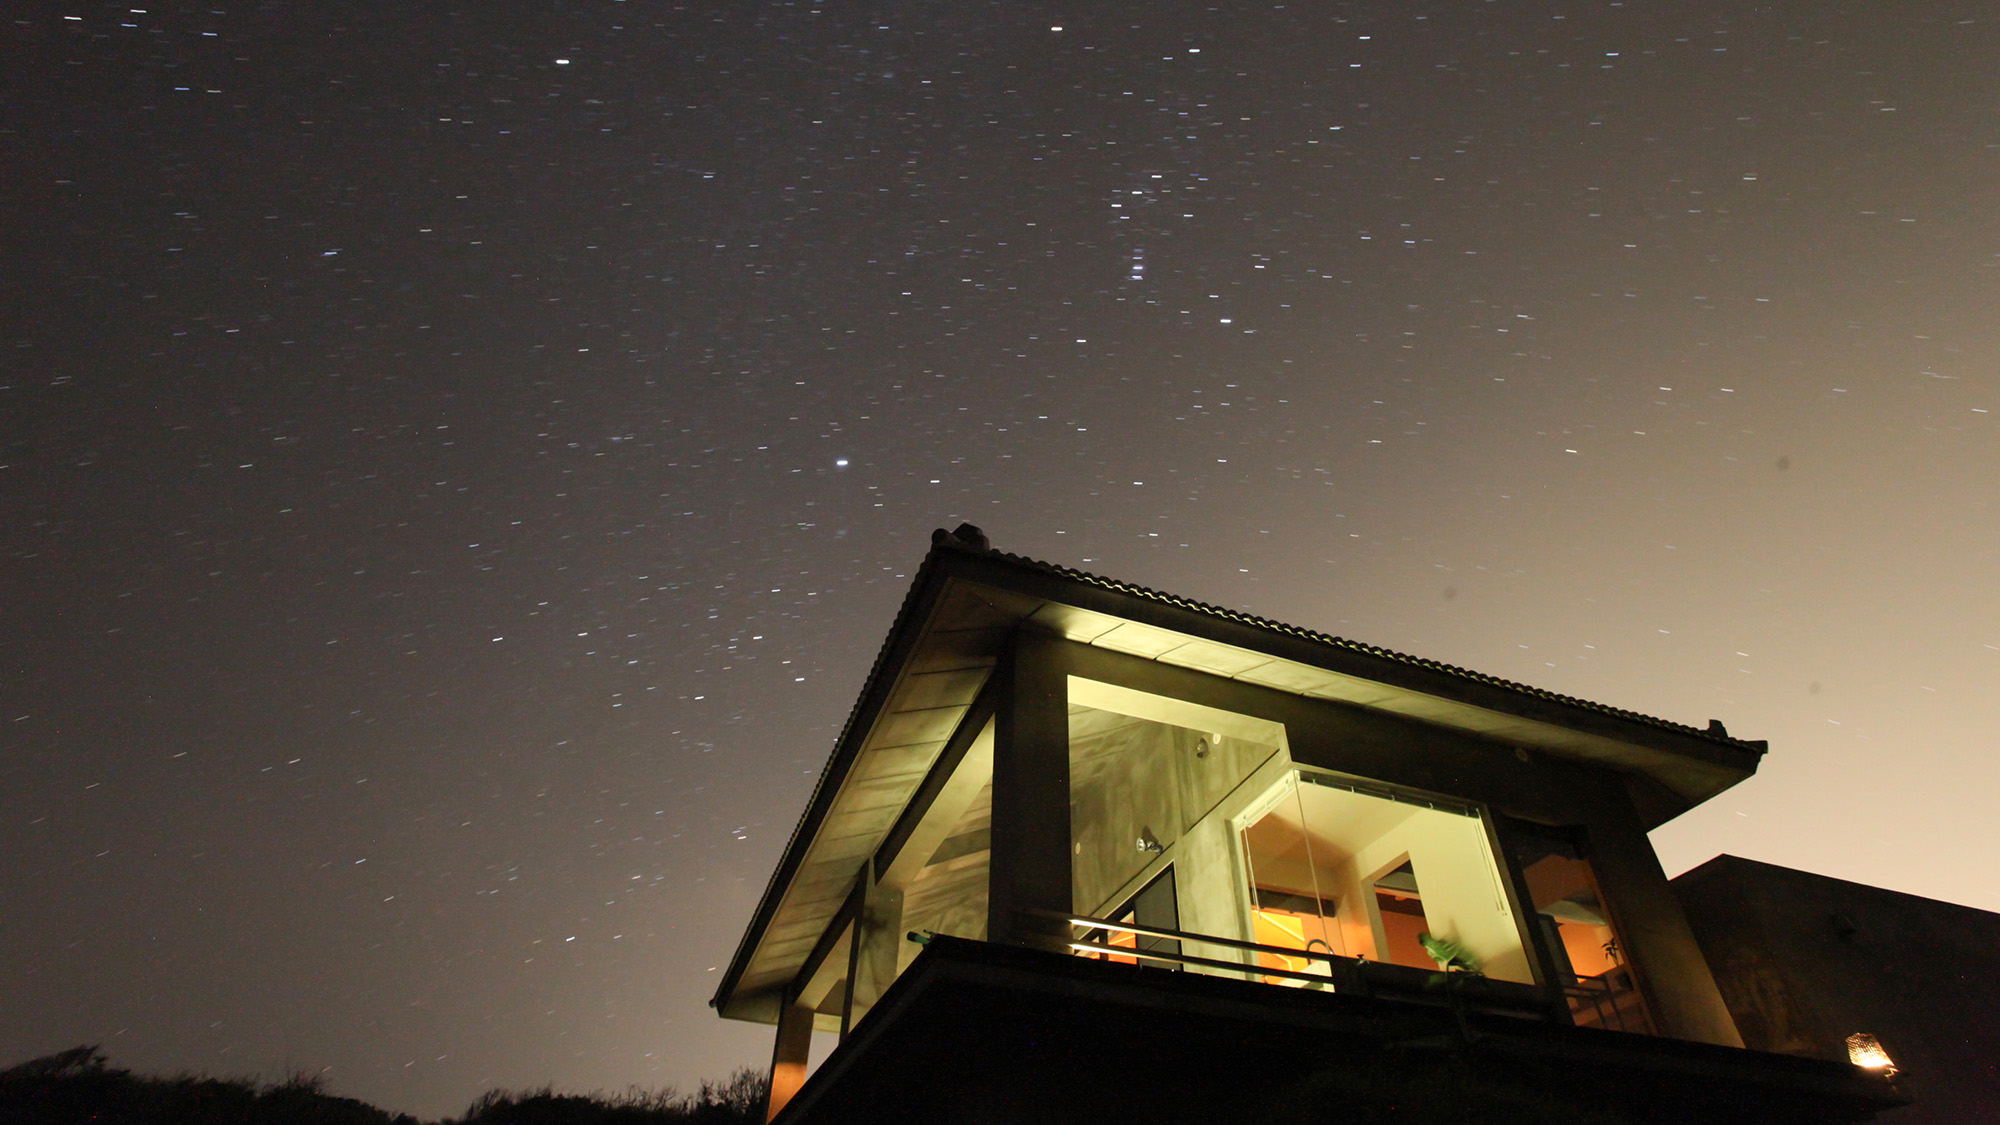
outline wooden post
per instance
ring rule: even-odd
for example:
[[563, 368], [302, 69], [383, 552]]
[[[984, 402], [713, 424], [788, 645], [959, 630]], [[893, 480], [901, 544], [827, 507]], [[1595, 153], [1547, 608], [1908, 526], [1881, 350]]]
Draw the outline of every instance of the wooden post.
[[814, 1020], [814, 1014], [811, 1008], [792, 1002], [789, 996], [780, 1008], [770, 1075], [766, 1122], [774, 1119], [801, 1087], [806, 1079]]
[[1709, 967], [1625, 790], [1615, 779], [1600, 782], [1601, 794], [1586, 829], [1587, 856], [1605, 899], [1617, 937], [1660, 1035], [1739, 1048], [1744, 1045]]
[[1070, 928], [1061, 918], [1072, 910], [1067, 675], [1062, 640], [1022, 629], [1016, 633], [995, 672], [1001, 687], [995, 723], [988, 931], [990, 941], [1066, 951]]

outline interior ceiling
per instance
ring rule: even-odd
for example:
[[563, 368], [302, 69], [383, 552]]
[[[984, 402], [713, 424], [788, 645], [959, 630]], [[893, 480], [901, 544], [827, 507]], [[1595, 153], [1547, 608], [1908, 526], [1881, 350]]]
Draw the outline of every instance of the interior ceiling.
[[1321, 869], [1344, 862], [1370, 843], [1424, 810], [1415, 806], [1324, 786], [1298, 785], [1291, 796], [1274, 807], [1260, 822], [1273, 821], [1282, 824], [1289, 835], [1309, 841], [1313, 860]]

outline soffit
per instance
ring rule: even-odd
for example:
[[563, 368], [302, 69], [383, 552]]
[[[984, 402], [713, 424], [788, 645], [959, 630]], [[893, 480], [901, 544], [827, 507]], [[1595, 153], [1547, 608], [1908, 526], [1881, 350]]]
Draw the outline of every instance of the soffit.
[[882, 706], [861, 730], [850, 730], [851, 760], [808, 840], [794, 839], [790, 851], [806, 844], [790, 881], [780, 888], [776, 907], [736, 981], [718, 999], [724, 1016], [774, 1021], [780, 994], [802, 967], [816, 940], [839, 912], [863, 863], [874, 854], [985, 684], [1017, 620], [997, 610], [981, 592], [963, 583], [946, 581], [901, 666], [885, 669], [893, 678]]

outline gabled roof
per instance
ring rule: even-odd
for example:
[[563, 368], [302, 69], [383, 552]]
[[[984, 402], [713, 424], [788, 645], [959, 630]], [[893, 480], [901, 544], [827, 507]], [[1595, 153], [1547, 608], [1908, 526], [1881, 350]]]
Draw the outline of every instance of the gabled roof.
[[963, 524], [956, 533], [938, 531], [712, 1003], [727, 1017], [773, 1022], [781, 996], [844, 901], [862, 862], [874, 853], [983, 686], [1009, 637], [1019, 627], [1039, 628], [1074, 641], [1294, 694], [1379, 709], [1488, 738], [1645, 776], [1662, 799], [1643, 812], [1650, 828], [1753, 774], [1765, 744], [1732, 738], [1717, 723], [1704, 730], [1583, 700], [991, 549], [979, 529]]

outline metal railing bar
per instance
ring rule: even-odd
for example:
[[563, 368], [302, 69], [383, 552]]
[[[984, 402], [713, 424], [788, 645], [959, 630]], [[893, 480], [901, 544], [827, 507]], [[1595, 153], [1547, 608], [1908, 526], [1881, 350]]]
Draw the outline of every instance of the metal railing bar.
[[[1070, 940], [1066, 947], [1077, 953], [1100, 954], [1136, 960], [1152, 960], [1221, 970], [1250, 978], [1273, 977], [1322, 984], [1333, 990], [1373, 995], [1383, 987], [1408, 999], [1429, 1003], [1456, 1003], [1460, 1001], [1424, 996], [1391, 979], [1372, 979], [1368, 971], [1375, 961], [1182, 931], [1031, 908], [1023, 913], [1064, 921], [1082, 929], [1225, 947], [1255, 953], [1324, 963], [1329, 968], [1324, 972], [1290, 970], [1161, 950], [1143, 950], [1133, 946], [1112, 946], [1106, 941]], [[1474, 1001], [1508, 1010], [1544, 1010], [1547, 1005], [1495, 996]], [[1601, 1008], [1601, 1000], [1613, 998], [1585, 987], [1577, 998]], [[1543, 992], [1535, 986], [1507, 984], [1511, 987]], [[1563, 989], [1546, 997], [1550, 1000], [1569, 991]], [[1614, 1003], [1613, 1015], [1623, 1020]], [[1552, 1011], [1543, 1011], [1548, 1018], [1554, 1018]]]
[[1068, 948], [1078, 952], [1107, 954], [1118, 957], [1140, 960], [1156, 960], [1221, 969], [1254, 977], [1275, 976], [1321, 984], [1337, 988], [1339, 982], [1329, 975], [1243, 964], [1170, 951], [1142, 950], [1082, 941], [1071, 941]]
[[[1394, 982], [1370, 978], [1366, 969], [1372, 962], [1341, 958], [1347, 971], [1337, 976], [1245, 964], [1161, 950], [1147, 950], [1083, 941], [1071, 941], [1067, 947], [1079, 953], [1102, 954], [1138, 961], [1152, 960], [1217, 969], [1243, 974], [1251, 978], [1278, 977], [1322, 985], [1332, 992], [1375, 996], [1383, 987], [1403, 1000], [1435, 1006], [1452, 1006], [1462, 1001], [1447, 994], [1431, 995]], [[1544, 1011], [1543, 1006], [1495, 997], [1473, 1001], [1477, 1005], [1511, 1011]], [[1268, 947], [1285, 956], [1295, 955], [1297, 951]]]
[[1357, 963], [1363, 960], [1330, 953], [1321, 953], [1286, 947], [1280, 947], [1221, 937], [1079, 916], [1050, 915], [1063, 918], [1072, 925], [1092, 929], [1135, 934], [1134, 935], [1215, 945], [1247, 951], [1319, 961], [1331, 965], [1344, 962]]

